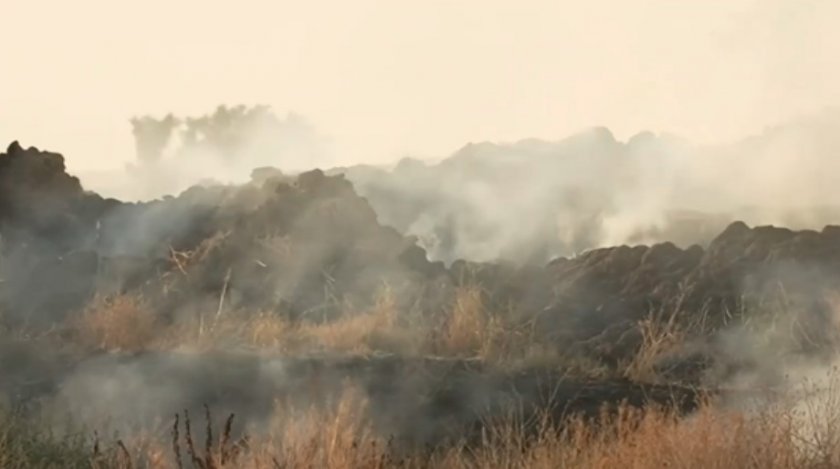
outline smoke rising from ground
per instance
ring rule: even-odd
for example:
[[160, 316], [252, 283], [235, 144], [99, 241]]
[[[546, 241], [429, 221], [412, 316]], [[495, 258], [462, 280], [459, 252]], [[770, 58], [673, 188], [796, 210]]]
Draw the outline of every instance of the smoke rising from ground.
[[138, 159], [119, 179], [123, 194], [144, 199], [184, 190], [188, 185], [202, 181], [243, 182], [255, 167], [268, 166], [293, 174], [304, 165], [319, 165], [330, 174], [343, 173], [374, 208], [381, 222], [416, 237], [434, 260], [508, 261], [541, 264], [557, 256], [567, 256], [598, 247], [671, 241], [684, 248], [694, 243], [705, 244], [732, 220], [743, 220], [751, 224], [774, 224], [799, 228], [819, 228], [840, 218], [840, 198], [832, 190], [839, 182], [835, 155], [840, 151], [840, 109], [829, 109], [766, 129], [763, 133], [728, 144], [698, 145], [673, 136], [642, 132], [622, 143], [606, 128], [597, 128], [557, 141], [532, 139], [509, 143], [471, 143], [438, 162], [405, 158], [390, 168], [363, 165], [330, 168], [329, 144], [300, 118], [277, 119], [268, 107], [219, 107], [214, 113], [198, 118], [168, 116], [133, 119]]

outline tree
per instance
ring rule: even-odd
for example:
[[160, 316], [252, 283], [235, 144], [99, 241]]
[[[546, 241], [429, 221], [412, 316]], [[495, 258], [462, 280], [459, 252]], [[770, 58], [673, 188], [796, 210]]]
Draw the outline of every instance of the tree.
[[176, 129], [180, 124], [180, 120], [171, 114], [167, 114], [164, 118], [158, 119], [148, 116], [132, 118], [130, 121], [135, 141], [136, 154], [139, 161], [146, 163], [154, 163], [160, 160], [164, 150], [169, 143]]

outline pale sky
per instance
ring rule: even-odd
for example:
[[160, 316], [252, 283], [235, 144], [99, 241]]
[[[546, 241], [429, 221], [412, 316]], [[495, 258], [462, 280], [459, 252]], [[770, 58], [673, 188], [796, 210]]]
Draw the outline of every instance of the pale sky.
[[675, 132], [699, 142], [724, 141], [759, 131], [765, 126], [840, 103], [840, 0], [449, 0], [297, 0], [147, 0], [136, 2], [113, 0], [0, 0], [0, 146], [13, 140], [65, 153], [72, 171], [116, 168], [134, 156], [128, 117], [137, 114], [204, 114], [220, 104], [270, 104], [280, 115], [292, 110], [308, 118], [321, 132], [333, 137], [344, 161], [384, 162], [408, 155], [443, 157], [470, 141], [507, 141], [530, 137], [557, 139], [589, 126], [606, 125], [622, 139], [642, 130]]

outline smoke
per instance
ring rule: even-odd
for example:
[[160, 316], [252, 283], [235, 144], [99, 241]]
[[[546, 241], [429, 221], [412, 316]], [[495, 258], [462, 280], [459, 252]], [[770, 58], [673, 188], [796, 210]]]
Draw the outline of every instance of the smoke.
[[840, 306], [838, 301], [837, 280], [827, 259], [808, 259], [807, 248], [792, 259], [750, 268], [739, 284], [740, 308], [728, 313], [723, 323], [692, 334], [678, 347], [678, 361], [684, 365], [692, 362], [704, 364], [699, 383], [702, 387], [717, 390], [718, 398], [715, 402], [720, 409], [742, 412], [749, 418], [763, 419], [788, 430], [805, 452], [813, 451], [818, 447], [817, 440], [836, 434], [840, 407], [836, 392], [840, 379]]
[[388, 171], [354, 167], [342, 169], [371, 203], [383, 222], [418, 237], [432, 258], [449, 262], [459, 258], [484, 261], [544, 262], [558, 256], [570, 256], [592, 248], [623, 244], [647, 244], [671, 240], [681, 247], [707, 243], [728, 223], [740, 219], [752, 224], [778, 224], [799, 228], [819, 228], [840, 218], [840, 198], [829, 189], [838, 183], [834, 155], [840, 148], [837, 132], [840, 127], [840, 112], [833, 110], [766, 130], [763, 134], [725, 145], [695, 145], [672, 136], [642, 133], [625, 142], [617, 141], [607, 129], [597, 128], [560, 141], [525, 140], [508, 144], [470, 144], [437, 164], [403, 163]]
[[[221, 106], [205, 115], [139, 116], [130, 120], [137, 158], [121, 171], [84, 179], [86, 189], [140, 204], [126, 204], [85, 192], [58, 155], [22, 157], [23, 149], [13, 148], [0, 164], [0, 298], [4, 314], [24, 330], [39, 321], [50, 325], [76, 315], [95, 294], [130, 293], [146, 298], [166, 325], [237, 310], [325, 321], [366, 308], [383, 281], [396, 287], [400, 311], [434, 312], [445, 307], [456, 273], [435, 261], [456, 265], [458, 259], [542, 266], [561, 255], [572, 259], [565, 268], [550, 266], [531, 275], [494, 264], [486, 269], [511, 274], [488, 288], [529, 319], [541, 318], [537, 332], [564, 330], [562, 345], [625, 350], [626, 329], [650, 302], [668, 303], [672, 284], [701, 277], [694, 295], [702, 299], [719, 294], [739, 306], [752, 297], [751, 321], [697, 338], [685, 348], [715, 358], [703, 376], [707, 383], [747, 389], [789, 389], [835, 365], [837, 310], [826, 294], [833, 276], [820, 269], [785, 264], [740, 283], [743, 256], [767, 249], [761, 242], [737, 244], [722, 262], [697, 250], [687, 253], [667, 244], [651, 250], [615, 250], [584, 258], [586, 252], [600, 247], [670, 241], [681, 247], [708, 243], [732, 220], [814, 229], [840, 220], [840, 109], [795, 119], [741, 140], [710, 145], [645, 131], [623, 141], [600, 126], [565, 138], [471, 143], [435, 161], [402, 159], [389, 166], [334, 166], [344, 159], [324, 134], [296, 113], [279, 118], [269, 107]], [[422, 372], [399, 360], [336, 364], [320, 359], [303, 371], [296, 360], [253, 353], [152, 353], [129, 355], [73, 351], [81, 357], [56, 357], [67, 344], [60, 329], [27, 351], [2, 349], [0, 365], [10, 398], [42, 396], [48, 413], [95, 425], [107, 418], [138, 429], [185, 407], [207, 404], [261, 425], [276, 396], [289, 394], [308, 403], [323, 399], [312, 392], [334, 392], [348, 375], [364, 387], [377, 407], [373, 413], [388, 420], [384, 432], [420, 432], [424, 438], [438, 431], [437, 417], [503, 401], [509, 380], [470, 375], [424, 381]], [[606, 108], [643, 108], [647, 118], [676, 109], [674, 97], [696, 88], [693, 113], [743, 128], [755, 118], [751, 100], [768, 92], [732, 67], [714, 67], [734, 59], [706, 62], [712, 73], [696, 73], [697, 57], [714, 49], [669, 46], [664, 59], [656, 52], [633, 64], [620, 49], [580, 54], [581, 44], [564, 39], [569, 55], [532, 86], [512, 87], [511, 95], [449, 91], [494, 87], [482, 75], [509, 80], [527, 68], [533, 52], [546, 53], [546, 31], [568, 30], [549, 21], [534, 27], [528, 53], [476, 54], [454, 42], [443, 54], [446, 66], [382, 66], [414, 45], [430, 43], [421, 36], [394, 34], [409, 41], [369, 41], [395, 47], [388, 55], [371, 55], [360, 73], [340, 73], [348, 64], [314, 52], [300, 57], [328, 64], [308, 86], [335, 111], [365, 114], [367, 103], [393, 118], [422, 121], [412, 110], [437, 97], [448, 115], [426, 115], [430, 122], [468, 121], [477, 108], [516, 120], [528, 111], [522, 102], [589, 103], [578, 111], [595, 126]], [[831, 69], [791, 53], [769, 67], [784, 74], [768, 89], [785, 92], [779, 109], [801, 108], [833, 94], [832, 90], [790, 86], [799, 77]], [[346, 90], [378, 87], [374, 74], [392, 83], [378, 101], [407, 94], [417, 77], [438, 87], [420, 89], [415, 103], [397, 98], [383, 108], [367, 95]], [[477, 17], [466, 9], [450, 29], [485, 46], [485, 34], [464, 34]], [[680, 83], [644, 106], [648, 83], [670, 82]], [[660, 72], [672, 67], [677, 73], [626, 78], [621, 68], [641, 69], [640, 64]], [[364, 199], [356, 197], [347, 182], [317, 172], [286, 178], [314, 167], [345, 176]], [[781, 300], [762, 301], [765, 286], [787, 285]], [[399, 125], [360, 132], [400, 140]], [[650, 22], [648, 9], [632, 12], [631, 32]], [[426, 389], [448, 388], [434, 405], [424, 405]], [[672, 23], [680, 34], [707, 41], [687, 23]], [[340, 37], [361, 37], [367, 28], [335, 28]], [[638, 50], [657, 51], [658, 37], [636, 43]], [[633, 81], [624, 95], [603, 91], [625, 81]], [[361, 114], [353, 133], [378, 121]], [[501, 121], [476, 120], [475, 127], [504, 128]], [[794, 31], [768, 42], [778, 44], [804, 36]], [[226, 40], [221, 28], [195, 37]], [[830, 44], [809, 33], [800, 45]], [[14, 73], [34, 82], [54, 74]], [[59, 93], [43, 103], [92, 93]], [[507, 15], [513, 28], [526, 29], [516, 15]], [[742, 112], [732, 117], [726, 109], [730, 99]], [[597, 67], [583, 74], [568, 63]], [[139, 64], [136, 53], [117, 53]], [[759, 261], [777, 263], [772, 251]], [[368, 148], [394, 148], [390, 141]], [[278, 31], [285, 28], [261, 27], [253, 31]], [[317, 24], [333, 25], [319, 13]], [[765, 314], [783, 304], [780, 314]]]
[[330, 174], [344, 173], [373, 207], [382, 223], [415, 237], [433, 259], [450, 263], [457, 259], [541, 264], [558, 256], [571, 256], [592, 248], [623, 244], [647, 244], [669, 240], [682, 247], [708, 243], [726, 224], [739, 219], [755, 225], [775, 224], [799, 228], [819, 228], [840, 218], [840, 197], [834, 193], [840, 167], [833, 157], [840, 149], [840, 110], [830, 109], [766, 129], [763, 133], [728, 144], [696, 145], [674, 136], [642, 132], [622, 143], [606, 128], [596, 128], [555, 142], [533, 139], [509, 143], [471, 143], [438, 162], [404, 158], [391, 168], [364, 165], [332, 167], [329, 142], [296, 114], [279, 120], [268, 107], [219, 107], [214, 113], [196, 118], [168, 116], [158, 119], [149, 116], [133, 119], [138, 161], [111, 182], [119, 181], [119, 191], [93, 184], [105, 194], [144, 199], [177, 192], [197, 182], [245, 182], [255, 167], [275, 167], [290, 175], [306, 167], [321, 166]]
[[145, 200], [176, 194], [195, 184], [246, 183], [255, 168], [271, 166], [297, 172], [329, 164], [333, 157], [329, 139], [319, 133], [302, 116], [292, 113], [280, 119], [266, 106], [230, 106], [221, 105], [209, 114], [193, 117], [182, 117], [169, 114], [163, 117], [146, 116], [134, 117], [130, 121], [135, 142], [136, 158], [121, 171], [88, 175], [87, 185], [94, 190], [125, 200]]
[[[2, 271], [13, 283], [3, 298], [18, 319], [56, 321], [71, 316], [95, 293], [110, 293], [102, 281], [114, 281], [116, 293], [139, 294], [149, 301], [161, 325], [189, 326], [189, 320], [236, 310], [327, 321], [364, 309], [383, 282], [396, 286], [397, 311], [432, 315], [446, 306], [449, 290], [466, 267], [463, 262], [449, 269], [428, 260], [412, 239], [377, 223], [386, 216], [413, 224], [412, 210], [396, 210], [403, 193], [417, 198], [402, 208], [426, 211], [427, 230], [442, 237], [465, 233], [467, 240], [451, 236], [448, 249], [492, 253], [502, 239], [510, 255], [537, 261], [559, 245], [547, 244], [541, 252], [512, 250], [549, 241], [555, 220], [545, 223], [545, 211], [564, 217], [570, 230], [561, 241], [585, 248], [605, 236], [636, 236], [639, 225], [658, 236], [669, 228], [659, 215], [675, 201], [691, 201], [692, 190], [680, 169], [661, 174], [662, 186], [646, 190], [647, 172], [673, 160], [675, 168], [693, 167], [692, 159], [663, 150], [657, 138], [645, 134], [623, 144], [602, 128], [558, 143], [522, 142], [510, 148], [491, 144], [474, 145], [435, 165], [405, 161], [390, 171], [356, 167], [358, 179], [382, 191], [367, 198], [392, 201], [392, 211], [375, 212], [345, 178], [312, 171], [292, 178], [266, 168], [254, 173], [254, 181], [240, 186], [194, 187], [175, 197], [131, 205], [84, 192], [77, 180], [65, 173], [62, 156], [12, 145], [0, 161], [4, 247]], [[480, 285], [533, 323], [533, 340], [549, 338], [548, 346], [605, 359], [609, 366], [628, 358], [638, 337], [627, 332], [651, 305], [673, 306], [676, 285], [686, 282], [693, 290], [690, 312], [698, 313], [705, 299], [723, 299], [713, 314], [725, 318], [727, 302], [754, 308], [753, 319], [775, 303], [764, 298], [776, 285], [785, 285], [780, 303], [787, 308], [777, 319], [754, 319], [750, 327], [724, 329], [700, 349], [719, 358], [705, 376], [712, 383], [747, 387], [778, 386], [785, 366], [798, 370], [822, 366], [820, 351], [839, 341], [830, 333], [837, 328], [825, 295], [840, 274], [824, 257], [838, 241], [836, 228], [804, 233], [734, 224], [708, 249], [681, 250], [669, 243], [652, 247], [603, 249], [531, 269], [512, 269], [502, 264], [488, 265]], [[288, 371], [297, 359], [253, 353], [234, 354], [146, 352], [134, 355], [82, 353], [80, 359], [55, 367], [38, 381], [48, 390], [23, 394], [45, 396], [46, 412], [95, 425], [108, 416], [129, 431], [188, 406], [195, 414], [202, 402], [260, 425], [278, 393], [299, 396], [305, 405], [317, 401], [296, 376], [323, 376], [319, 370]], [[473, 404], [503, 407], [512, 375], [492, 379], [483, 372], [417, 382], [406, 379], [414, 373], [399, 359], [369, 360], [370, 367], [317, 361], [315, 367], [335, 368], [335, 378], [316, 387], [332, 393], [347, 376], [367, 389], [386, 433], [420, 431], [422, 441], [437, 434], [445, 415], [459, 412], [467, 422], [477, 414]], [[626, 382], [585, 402], [582, 407], [631, 392]], [[537, 403], [540, 389], [526, 382], [515, 391]], [[423, 391], [440, 386], [449, 390], [427, 407]], [[128, 276], [117, 272], [126, 261], [138, 262]], [[513, 222], [516, 229], [494, 232], [495, 225]], [[13, 387], [29, 380], [17, 369]], [[398, 176], [407, 184], [378, 185]], [[388, 382], [410, 385], [396, 390]], [[540, 373], [518, 375], [538, 380]], [[435, 225], [443, 217], [450, 226]]]
[[[179, 170], [179, 157], [213, 174], [221, 168], [248, 168], [253, 180], [241, 186], [206, 184], [157, 201], [132, 204], [105, 199], [84, 191], [78, 181], [65, 173], [61, 156], [12, 145], [3, 161], [3, 273], [10, 281], [4, 298], [17, 318], [59, 320], [81, 308], [92, 293], [141, 293], [166, 323], [234, 310], [328, 320], [366, 308], [383, 281], [396, 286], [400, 311], [432, 312], [444, 307], [458, 270], [431, 262], [406, 234], [414, 235], [432, 259], [505, 259], [525, 264], [541, 264], [555, 256], [579, 253], [604, 245], [672, 240], [681, 245], [708, 241], [732, 217], [805, 225], [829, 221], [838, 198], [827, 190], [837, 173], [816, 170], [838, 145], [836, 115], [829, 113], [780, 127], [731, 145], [697, 146], [673, 137], [643, 133], [623, 143], [602, 127], [556, 142], [529, 140], [509, 144], [475, 143], [436, 163], [405, 159], [390, 169], [360, 166], [286, 176], [291, 170], [265, 168], [268, 145], [253, 139], [265, 123], [271, 136], [278, 124], [267, 109], [236, 108], [198, 119], [169, 117], [137, 120], [138, 172], [152, 181], [187, 181], [194, 174]], [[813, 261], [822, 254], [793, 248], [836, 243], [834, 231], [796, 233], [770, 229], [751, 230], [739, 225], [726, 232], [715, 249], [683, 251], [670, 244], [640, 249], [609, 249], [537, 268], [533, 274], [492, 264], [486, 268], [508, 278], [482, 285], [524, 316], [541, 319], [540, 332], [564, 330], [564, 341], [600, 357], [623, 358], [637, 339], [626, 331], [650, 303], [670, 304], [674, 284], [695, 281], [694, 303], [716, 295], [741, 306], [744, 296], [760, 299], [767, 285], [784, 284], [799, 295], [782, 323], [768, 320], [766, 328], [728, 328], [699, 348], [720, 358], [705, 376], [711, 383], [749, 387], [779, 386], [787, 368], [797, 371], [827, 366], [809, 344], [825, 349], [836, 339], [820, 334], [833, 330], [821, 287], [836, 276], [823, 264], [785, 264], [785, 256]], [[179, 355], [93, 358], [78, 361], [53, 392], [53, 409], [74, 410], [93, 396], [102, 404], [76, 416], [91, 423], [107, 415], [127, 423], [140, 416], [144, 422], [188, 403], [214, 402], [259, 421], [274, 394], [290, 383], [283, 359], [249, 356], [255, 364], [229, 365], [243, 374], [224, 371], [227, 358]], [[483, 379], [465, 381], [454, 397], [484, 402]], [[744, 260], [750, 266], [772, 265], [777, 270], [744, 276]], [[357, 369], [343, 374], [369, 382]], [[118, 273], [133, 258], [139, 265]], [[256, 383], [256, 389], [242, 389], [241, 382]], [[757, 312], [769, 305], [756, 300]]]

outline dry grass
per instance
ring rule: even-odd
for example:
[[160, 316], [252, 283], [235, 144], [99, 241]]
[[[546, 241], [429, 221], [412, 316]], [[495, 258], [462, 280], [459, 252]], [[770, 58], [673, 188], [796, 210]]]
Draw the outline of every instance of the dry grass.
[[231, 312], [221, 316], [213, 315], [211, 320], [198, 319], [162, 328], [158, 339], [150, 346], [162, 349], [170, 349], [185, 346], [200, 350], [206, 350], [238, 346], [254, 348], [274, 353], [289, 355], [325, 351], [340, 353], [368, 353], [379, 350], [395, 351], [411, 343], [411, 336], [405, 326], [397, 321], [397, 309], [389, 289], [383, 289], [370, 309], [361, 311], [349, 311], [335, 320], [317, 323], [302, 320], [296, 321], [285, 316], [269, 313]]
[[516, 355], [523, 356], [534, 348], [524, 333], [503, 325], [499, 318], [491, 314], [484, 302], [480, 288], [473, 286], [459, 288], [451, 306], [439, 315], [409, 322], [401, 315], [391, 291], [384, 287], [371, 308], [360, 311], [347, 311], [337, 319], [318, 323], [303, 320], [295, 321], [281, 315], [232, 311], [220, 316], [210, 313], [194, 320], [168, 325], [159, 324], [154, 314], [141, 299], [124, 295], [107, 298], [96, 298], [80, 317], [73, 319], [71, 326], [86, 343], [101, 349], [135, 351], [147, 349], [164, 350], [187, 346], [200, 350], [241, 346], [285, 354], [324, 352], [363, 354], [381, 352], [479, 358], [496, 361]]
[[676, 319], [677, 314], [671, 314], [664, 318], [660, 314], [652, 313], [636, 324], [642, 340], [637, 352], [624, 364], [620, 367], [624, 376], [632, 380], [644, 382], [656, 381], [655, 364], [666, 354], [675, 350], [685, 343], [688, 332]]
[[82, 342], [90, 346], [111, 351], [119, 350], [128, 351], [139, 351], [150, 347], [160, 330], [156, 316], [141, 298], [124, 295], [110, 297], [97, 297], [88, 306], [81, 315], [73, 320], [71, 326], [78, 334]]
[[479, 355], [488, 346], [492, 333], [490, 329], [493, 321], [489, 316], [488, 311], [483, 302], [481, 289], [475, 287], [459, 287], [456, 292], [452, 307], [448, 310], [439, 331], [434, 336], [438, 339], [431, 345], [439, 354], [460, 356], [467, 355]]
[[[262, 436], [235, 440], [231, 435], [232, 417], [226, 420], [220, 431], [214, 428], [208, 411], [206, 419], [207, 437], [201, 417], [191, 423], [187, 414], [175, 422], [173, 435], [154, 441], [130, 441], [88, 446], [79, 442], [62, 443], [17, 430], [10, 426], [0, 436], [0, 467], [109, 467], [120, 468], [141, 467], [164, 468], [194, 467], [204, 469], [241, 468], [263, 469], [290, 468], [324, 468], [328, 469], [377, 468], [580, 468], [603, 469], [618, 467], [631, 468], [734, 469], [831, 468], [840, 467], [840, 424], [837, 419], [825, 419], [826, 406], [817, 415], [795, 410], [795, 406], [773, 407], [751, 414], [705, 407], [689, 418], [681, 419], [664, 409], [635, 410], [624, 407], [617, 416], [604, 416], [594, 420], [571, 419], [562, 430], [547, 424], [547, 420], [537, 423], [538, 432], [529, 434], [515, 419], [488, 429], [480, 443], [471, 445], [462, 444], [400, 455], [388, 439], [377, 436], [368, 424], [365, 399], [350, 389], [342, 399], [325, 408], [312, 408], [297, 412], [281, 407], [276, 415], [270, 431]], [[819, 424], [805, 419], [818, 418]]]
[[268, 349], [281, 350], [295, 347], [289, 347], [293, 339], [296, 329], [294, 325], [289, 321], [276, 315], [264, 313], [260, 313], [247, 320], [247, 330], [248, 337], [245, 338], [248, 343], [262, 349]]
[[537, 348], [532, 336], [524, 325], [520, 327], [506, 323], [500, 315], [494, 313], [485, 303], [482, 289], [476, 284], [457, 287], [451, 307], [447, 309], [437, 323], [426, 324], [425, 352], [443, 356], [479, 358], [488, 361], [496, 362], [526, 357]]
[[655, 382], [658, 378], [658, 374], [655, 368], [662, 358], [679, 350], [692, 338], [699, 338], [708, 335], [714, 330], [709, 323], [708, 309], [704, 308], [698, 313], [687, 315], [682, 311], [682, 297], [673, 307], [650, 311], [646, 317], [636, 323], [636, 327], [641, 339], [639, 346], [635, 353], [619, 366], [619, 370], [624, 377], [638, 382]]
[[362, 468], [385, 467], [388, 461], [387, 444], [373, 434], [368, 419], [368, 403], [366, 397], [354, 387], [347, 386], [338, 401], [325, 408], [313, 408], [297, 411], [281, 404], [276, 411], [269, 436], [260, 441], [251, 455], [251, 467], [332, 468]]
[[374, 351], [388, 346], [389, 342], [394, 341], [389, 336], [399, 337], [405, 334], [403, 327], [399, 322], [395, 300], [390, 290], [385, 288], [379, 295], [374, 305], [370, 310], [361, 312], [352, 312], [342, 315], [339, 319], [322, 323], [301, 323], [298, 327], [298, 332], [301, 336], [306, 338], [307, 342], [316, 348], [332, 351], [365, 353]]

